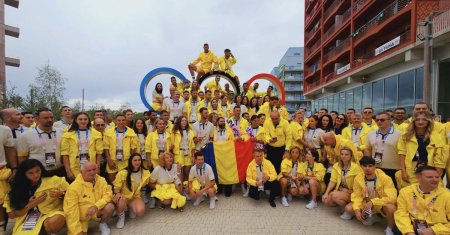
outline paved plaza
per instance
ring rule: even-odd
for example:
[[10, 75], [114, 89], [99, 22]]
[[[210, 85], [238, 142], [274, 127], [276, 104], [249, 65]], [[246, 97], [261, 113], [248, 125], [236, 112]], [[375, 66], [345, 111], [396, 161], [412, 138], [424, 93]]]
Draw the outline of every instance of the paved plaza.
[[[364, 226], [355, 220], [345, 221], [339, 218], [340, 212], [339, 207], [329, 208], [319, 204], [319, 208], [311, 211], [305, 208], [307, 200], [295, 198], [288, 207], [283, 207], [277, 198], [277, 208], [271, 208], [265, 196], [259, 201], [243, 197], [240, 193], [236, 192], [229, 198], [225, 198], [223, 194], [218, 196], [219, 200], [214, 210], [209, 209], [209, 199], [204, 201], [197, 207], [192, 206], [192, 202], [188, 201], [183, 212], [170, 209], [148, 209], [144, 217], [131, 220], [127, 218], [124, 229], [115, 229], [116, 216], [109, 222], [113, 235], [167, 234], [284, 234], [328, 234], [357, 235], [361, 234], [368, 235], [383, 234], [387, 223], [383, 222], [370, 226]], [[98, 223], [91, 223], [89, 234], [100, 235], [98, 228]], [[10, 235], [12, 223], [9, 223], [9, 230]], [[58, 234], [66, 234], [66, 230]]]

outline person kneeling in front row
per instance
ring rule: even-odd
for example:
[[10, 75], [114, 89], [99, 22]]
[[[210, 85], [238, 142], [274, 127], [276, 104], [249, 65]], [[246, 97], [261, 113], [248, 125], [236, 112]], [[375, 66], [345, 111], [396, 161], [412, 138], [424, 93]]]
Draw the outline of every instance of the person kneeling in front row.
[[248, 166], [247, 171], [246, 182], [250, 185], [249, 192], [249, 197], [250, 197], [256, 200], [260, 200], [260, 191], [264, 192], [266, 190], [270, 190], [269, 201], [271, 207], [277, 207], [274, 200], [279, 190], [279, 185], [277, 179], [276, 181], [277, 175], [275, 169], [272, 163], [268, 160], [263, 157], [264, 153], [262, 149], [255, 148], [253, 151], [254, 160], [252, 160]]
[[208, 195], [210, 199], [210, 209], [215, 209], [217, 186], [215, 182], [215, 177], [212, 169], [210, 165], [204, 162], [204, 156], [202, 152], [199, 151], [194, 154], [195, 162], [195, 166], [191, 167], [189, 174], [188, 191], [191, 197], [194, 201], [193, 205], [196, 206], [200, 204], [200, 202], [204, 200], [204, 196]]
[[111, 186], [107, 184], [106, 180], [102, 177], [96, 174], [97, 170], [97, 165], [91, 162], [87, 162], [81, 166], [81, 174], [78, 175], [72, 184], [68, 187], [64, 201], [64, 211], [67, 221], [68, 234], [80, 235], [87, 235], [89, 220], [100, 220], [99, 228], [102, 235], [110, 235], [110, 229], [107, 224], [114, 211], [114, 204], [111, 202], [112, 198], [112, 193]]
[[415, 172], [418, 180], [418, 184], [413, 184], [402, 189], [400, 191], [397, 202], [398, 208], [394, 215], [396, 224], [401, 233], [409, 235], [420, 234], [426, 235], [431, 234], [450, 234], [450, 220], [448, 215], [450, 214], [450, 192], [445, 188], [440, 185], [440, 179], [439, 172], [435, 167], [429, 166], [420, 166]]
[[381, 213], [386, 218], [387, 222], [386, 234], [393, 234], [394, 222], [394, 213], [396, 209], [395, 205], [397, 197], [397, 191], [394, 186], [392, 179], [380, 169], [376, 169], [375, 164], [375, 160], [371, 157], [365, 156], [360, 161], [360, 165], [363, 171], [354, 178], [353, 192], [351, 195], [351, 203], [346, 206], [346, 211], [352, 214], [354, 213], [357, 219], [365, 225], [372, 225], [379, 218], [375, 214]]

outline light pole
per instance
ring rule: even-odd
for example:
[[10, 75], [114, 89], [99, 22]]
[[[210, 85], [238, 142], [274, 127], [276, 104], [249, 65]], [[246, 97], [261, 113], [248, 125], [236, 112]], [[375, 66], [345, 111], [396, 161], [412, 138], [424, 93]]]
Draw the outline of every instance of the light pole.
[[433, 22], [432, 17], [433, 13], [431, 13], [426, 19], [424, 23], [426, 28], [426, 32], [424, 44], [424, 70], [423, 93], [423, 99], [425, 103], [430, 104], [431, 104], [431, 89], [432, 67], [432, 62], [433, 54], [432, 56], [433, 36]]

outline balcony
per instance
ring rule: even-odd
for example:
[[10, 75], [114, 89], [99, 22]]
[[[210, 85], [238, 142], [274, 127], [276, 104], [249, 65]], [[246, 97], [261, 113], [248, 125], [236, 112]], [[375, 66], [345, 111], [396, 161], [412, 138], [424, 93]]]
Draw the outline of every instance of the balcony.
[[319, 40], [309, 48], [307, 49], [309, 50], [305, 50], [305, 63], [309, 61], [313, 56], [317, 54], [318, 51], [320, 51], [321, 40]]
[[317, 18], [318, 18], [319, 14], [321, 11], [319, 6], [320, 4], [318, 3], [322, 1], [317, 1], [313, 9], [313, 11], [306, 15], [305, 22], [305, 28], [308, 29], [309, 29], [312, 22]]
[[[432, 18], [433, 23], [432, 26], [433, 26], [432, 31], [433, 37], [435, 37], [442, 32], [445, 32], [446, 30], [450, 30], [450, 10], [446, 10], [448, 11], [445, 11], [440, 14], [434, 15]], [[416, 34], [419, 37], [425, 37], [427, 34], [427, 26], [423, 26], [417, 25], [417, 29]]]
[[349, 47], [351, 38], [349, 35], [348, 37], [342, 40], [341, 41], [339, 44], [331, 49], [323, 55], [324, 67], [330, 62], [337, 58], [349, 50]]
[[303, 67], [301, 66], [283, 66], [284, 71], [302, 71], [303, 69]]
[[4, 29], [5, 31], [5, 35], [7, 35], [13, 37], [18, 38], [20, 34], [20, 30], [19, 28], [7, 25], [6, 24]]
[[305, 45], [308, 45], [311, 39], [313, 39], [317, 38], [317, 35], [321, 35], [317, 32], [320, 32], [320, 21], [321, 20], [317, 21], [316, 25], [313, 27], [311, 31], [307, 32], [306, 31], [305, 38]]
[[308, 13], [309, 13], [312, 8], [314, 8], [311, 6], [315, 6], [315, 3], [316, 5], [318, 1], [316, 0], [306, 0], [305, 3], [306, 3], [305, 12]]
[[7, 66], [16, 67], [20, 67], [20, 59], [13, 58], [7, 57], [5, 57], [5, 65]]
[[289, 75], [290, 76], [285, 76], [280, 80], [283, 82], [299, 82], [303, 81], [303, 74], [299, 74], [301, 75], [293, 75], [295, 76]]
[[345, 25], [346, 21], [350, 19], [351, 13], [351, 8], [349, 8], [349, 9], [345, 11], [341, 17], [336, 17], [341, 19], [338, 20], [334, 22], [336, 23], [332, 25], [323, 35], [323, 41], [325, 41], [332, 36], [335, 32], [340, 30], [342, 25]]
[[4, 4], [5, 2], [5, 4], [15, 8], [18, 8], [19, 6], [19, 0], [5, 0]]
[[360, 39], [372, 32], [372, 30], [390, 18], [398, 13], [403, 9], [408, 6], [411, 2], [411, 0], [396, 0], [381, 11], [373, 18], [370, 20], [365, 24], [356, 30], [355, 31], [352, 36], [353, 37], [353, 41], [356, 42]]
[[303, 91], [303, 86], [301, 85], [288, 84], [286, 85], [285, 83], [285, 87], [284, 87], [286, 92], [299, 91]]
[[360, 0], [356, 2], [355, 2], [353, 6], [353, 11], [355, 15], [362, 9], [366, 6], [369, 5], [367, 4], [371, 2], [374, 0]]

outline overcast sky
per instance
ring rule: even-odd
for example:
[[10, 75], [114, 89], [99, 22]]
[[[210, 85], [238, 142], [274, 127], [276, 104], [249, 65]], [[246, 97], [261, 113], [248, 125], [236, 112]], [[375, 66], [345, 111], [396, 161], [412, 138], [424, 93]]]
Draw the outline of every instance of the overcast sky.
[[[81, 89], [85, 88], [86, 109], [95, 104], [116, 108], [127, 101], [136, 111], [146, 110], [139, 96], [139, 86], [144, 76], [151, 70], [158, 67], [170, 67], [179, 71], [189, 79], [187, 64], [198, 56], [205, 42], [209, 43], [211, 50], [221, 57], [225, 48], [230, 48], [238, 60], [233, 70], [244, 81], [259, 73], [269, 73], [276, 66], [288, 47], [303, 46], [304, 8], [304, 0], [162, 0], [134, 0], [130, 1], [106, 0], [47, 0], [31, 1], [20, 1], [19, 9], [6, 7], [6, 23], [20, 28], [20, 39], [6, 37], [6, 56], [20, 58], [22, 65], [18, 68], [7, 67], [7, 81], [18, 87], [19, 93], [24, 94], [36, 75], [37, 68], [47, 63], [59, 70], [67, 80], [66, 100], [71, 104], [81, 97]], [[158, 76], [155, 80], [166, 81], [167, 76]]]

